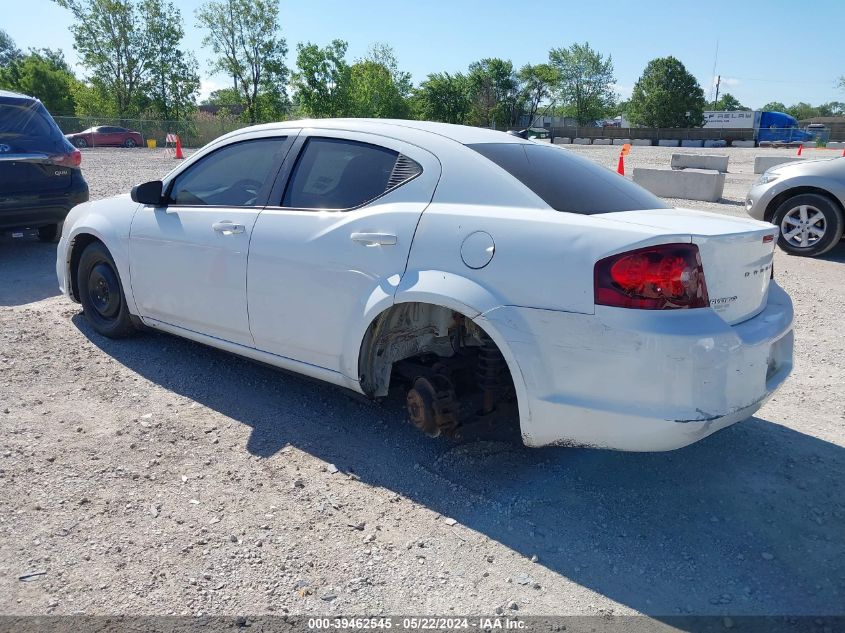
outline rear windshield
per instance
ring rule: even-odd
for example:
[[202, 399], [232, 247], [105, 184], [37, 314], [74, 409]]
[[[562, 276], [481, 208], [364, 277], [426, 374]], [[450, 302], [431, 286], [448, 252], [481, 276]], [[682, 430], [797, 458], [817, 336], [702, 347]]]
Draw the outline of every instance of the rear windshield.
[[508, 172], [542, 199], [555, 210], [588, 215], [611, 212], [664, 208], [670, 208], [667, 204], [652, 194], [615, 173], [589, 160], [557, 147], [523, 143], [488, 143], [467, 145]]
[[16, 152], [37, 151], [55, 151], [64, 145], [64, 138], [51, 116], [40, 102], [20, 99], [0, 99], [0, 143], [10, 146], [11, 150]]

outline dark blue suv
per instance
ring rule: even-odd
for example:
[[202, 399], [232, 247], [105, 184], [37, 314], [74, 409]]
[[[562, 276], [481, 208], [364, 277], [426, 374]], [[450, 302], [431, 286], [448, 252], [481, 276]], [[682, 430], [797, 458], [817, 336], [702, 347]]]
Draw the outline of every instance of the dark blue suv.
[[89, 194], [88, 186], [81, 173], [81, 152], [67, 141], [54, 120], [38, 99], [0, 89], [0, 232], [16, 229], [37, 229], [39, 238], [44, 241], [54, 241], [58, 237], [61, 224], [73, 206], [88, 200]]

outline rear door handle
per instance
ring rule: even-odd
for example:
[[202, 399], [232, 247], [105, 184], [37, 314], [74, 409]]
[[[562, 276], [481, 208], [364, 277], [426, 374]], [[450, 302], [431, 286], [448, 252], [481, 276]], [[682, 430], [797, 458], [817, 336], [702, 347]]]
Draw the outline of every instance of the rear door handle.
[[363, 244], [367, 246], [388, 245], [395, 245], [397, 242], [397, 236], [392, 234], [382, 233], [366, 233], [354, 232], [349, 236], [352, 240]]
[[213, 230], [224, 235], [228, 235], [244, 233], [245, 229], [244, 225], [235, 223], [228, 221], [221, 221], [213, 224], [212, 226]]

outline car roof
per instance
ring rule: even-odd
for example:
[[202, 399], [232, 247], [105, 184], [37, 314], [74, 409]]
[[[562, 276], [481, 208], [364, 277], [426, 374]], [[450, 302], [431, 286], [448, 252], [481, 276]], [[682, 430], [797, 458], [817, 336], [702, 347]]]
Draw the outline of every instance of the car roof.
[[0, 89], [0, 99], [9, 100], [20, 100], [34, 102], [39, 100], [36, 98], [19, 93], [2, 89]]
[[404, 130], [430, 133], [465, 145], [485, 143], [529, 143], [530, 141], [499, 131], [462, 125], [426, 121], [395, 119], [341, 118], [324, 118], [322, 119], [304, 119], [265, 124], [239, 130], [240, 132], [284, 129], [289, 128], [316, 128], [377, 133], [388, 133], [397, 138], [402, 138]]

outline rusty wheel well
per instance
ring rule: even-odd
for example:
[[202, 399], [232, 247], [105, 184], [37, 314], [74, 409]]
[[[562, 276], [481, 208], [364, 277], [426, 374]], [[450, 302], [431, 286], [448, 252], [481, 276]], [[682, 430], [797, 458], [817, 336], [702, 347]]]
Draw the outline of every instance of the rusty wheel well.
[[69, 270], [69, 277], [68, 281], [71, 297], [74, 301], [79, 302], [79, 292], [77, 276], [78, 268], [81, 256], [86, 247], [92, 243], [97, 242], [103, 242], [91, 234], [81, 233], [74, 238], [70, 251]]
[[774, 215], [780, 205], [787, 199], [796, 195], [805, 194], [815, 194], [820, 195], [831, 201], [845, 215], [845, 210], [841, 202], [829, 192], [821, 188], [810, 186], [800, 186], [785, 191], [777, 195], [769, 204], [766, 209], [764, 216], [764, 220], [768, 222], [773, 222]]
[[[425, 356], [438, 358], [446, 362], [461, 355], [462, 350], [477, 351], [484, 348], [502, 355], [487, 333], [469, 317], [446, 306], [417, 302], [395, 304], [377, 316], [368, 328], [360, 348], [358, 367], [362, 390], [370, 397], [379, 398], [388, 394], [395, 363]], [[513, 380], [510, 368], [506, 366], [508, 382], [512, 390]]]

